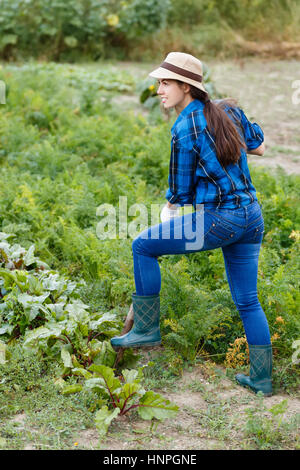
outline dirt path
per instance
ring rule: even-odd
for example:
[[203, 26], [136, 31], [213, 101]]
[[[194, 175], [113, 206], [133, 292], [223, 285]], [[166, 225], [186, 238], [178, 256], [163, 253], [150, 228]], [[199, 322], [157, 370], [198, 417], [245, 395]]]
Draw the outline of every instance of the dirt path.
[[251, 59], [234, 62], [227, 62], [215, 64], [209, 64], [212, 70], [212, 76], [218, 90], [222, 93], [236, 98], [250, 119], [258, 122], [263, 128], [265, 135], [266, 151], [264, 157], [249, 156], [249, 161], [257, 165], [273, 168], [280, 166], [289, 174], [300, 174], [300, 134], [299, 130], [300, 120], [300, 103], [297, 104], [295, 82], [300, 79], [300, 72], [299, 61], [260, 61]]

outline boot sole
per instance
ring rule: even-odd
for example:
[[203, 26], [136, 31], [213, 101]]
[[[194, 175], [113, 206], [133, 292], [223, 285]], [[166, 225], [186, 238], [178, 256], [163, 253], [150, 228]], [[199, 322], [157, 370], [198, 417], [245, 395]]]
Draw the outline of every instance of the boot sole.
[[129, 344], [125, 346], [113, 346], [113, 347], [116, 351], [121, 350], [122, 350], [130, 348], [137, 348], [150, 349], [156, 346], [160, 346], [161, 344], [161, 342], [154, 342], [156, 343], [142, 344], [135, 344], [131, 345]]
[[[237, 384], [242, 387], [256, 394], [259, 392], [255, 390], [250, 387], [251, 386], [245, 385], [241, 383], [237, 380], [236, 379]], [[271, 397], [273, 395], [271, 391], [271, 393], [266, 393], [262, 392], [264, 395], [264, 397]]]

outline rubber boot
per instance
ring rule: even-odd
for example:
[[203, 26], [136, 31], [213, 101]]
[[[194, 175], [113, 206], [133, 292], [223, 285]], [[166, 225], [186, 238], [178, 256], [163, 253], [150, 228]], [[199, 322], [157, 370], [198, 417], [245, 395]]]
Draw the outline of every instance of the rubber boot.
[[133, 293], [132, 298], [132, 302], [134, 314], [134, 324], [132, 329], [124, 335], [111, 338], [111, 345], [116, 349], [134, 347], [147, 347], [156, 346], [161, 344], [160, 325], [160, 299], [159, 295], [139, 296]]
[[237, 374], [236, 379], [239, 384], [245, 387], [248, 387], [256, 393], [260, 391], [266, 396], [272, 396], [272, 383], [271, 379], [272, 371], [272, 345], [271, 344], [267, 345], [249, 345], [250, 371], [250, 377], [243, 374]]

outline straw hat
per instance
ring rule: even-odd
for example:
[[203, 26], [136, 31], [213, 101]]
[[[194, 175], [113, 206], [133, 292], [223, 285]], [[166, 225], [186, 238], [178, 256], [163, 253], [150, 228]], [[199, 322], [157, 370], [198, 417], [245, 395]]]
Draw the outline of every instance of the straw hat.
[[202, 83], [203, 79], [203, 75], [202, 64], [200, 60], [191, 55], [186, 53], [176, 52], [170, 52], [167, 56], [165, 60], [159, 67], [149, 74], [150, 77], [161, 79], [170, 79], [179, 80], [186, 83], [190, 84], [206, 92], [206, 91]]

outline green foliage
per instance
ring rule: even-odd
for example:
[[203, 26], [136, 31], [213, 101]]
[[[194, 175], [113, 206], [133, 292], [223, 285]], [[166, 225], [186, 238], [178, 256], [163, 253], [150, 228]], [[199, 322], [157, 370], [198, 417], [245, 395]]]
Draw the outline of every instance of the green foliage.
[[240, 58], [252, 55], [266, 55], [266, 46], [273, 43], [274, 47], [269, 48], [268, 54], [282, 57], [286, 49], [286, 56], [290, 55], [289, 46], [286, 42], [280, 51], [276, 46], [279, 41], [282, 45], [285, 41], [299, 42], [299, 28], [298, 28], [300, 8], [298, 0], [276, 0], [272, 2], [265, 0], [224, 0], [220, 1], [214, 0], [188, 0], [184, 2], [180, 0], [172, 0], [170, 9], [167, 18], [167, 25], [157, 35], [150, 37], [147, 43], [137, 38], [134, 47], [129, 52], [129, 57], [134, 60], [162, 60], [161, 51], [179, 50], [188, 52], [204, 60], [219, 58]]
[[[127, 2], [121, 2], [122, 10], [117, 4], [117, 13], [120, 13], [120, 25], [119, 30], [132, 39], [143, 36], [148, 33], [154, 33], [156, 32], [165, 25], [168, 10], [170, 6], [170, 0], [134, 0]], [[118, 4], [120, 2], [114, 2]]]
[[33, 352], [24, 350], [20, 344], [9, 344], [6, 349], [6, 362], [0, 362], [0, 367], [1, 377], [3, 378], [3, 382], [1, 382], [1, 390], [2, 392], [10, 386], [16, 391], [22, 390], [25, 391], [30, 391], [36, 386], [39, 381], [39, 378], [45, 375], [46, 371], [50, 370], [51, 366], [46, 359], [38, 361], [36, 359], [36, 354]]
[[104, 365], [92, 364], [87, 370], [82, 368], [74, 369], [75, 373], [83, 378], [84, 382], [81, 384], [63, 385], [62, 393], [65, 395], [74, 394], [81, 392], [91, 391], [95, 393], [97, 397], [94, 404], [95, 414], [95, 421], [99, 434], [100, 440], [105, 437], [112, 421], [119, 416], [123, 416], [131, 411], [136, 410], [141, 418], [147, 420], [162, 420], [173, 417], [178, 413], [178, 406], [165, 399], [159, 394], [152, 391], [146, 391], [141, 383], [144, 378], [144, 369], [152, 364], [152, 362], [137, 369], [125, 369], [116, 377], [112, 368]]
[[[89, 306], [83, 303], [78, 297], [78, 289], [85, 283], [72, 281], [47, 268], [47, 266], [34, 256], [34, 245], [27, 251], [19, 245], [11, 245], [6, 241], [0, 244], [1, 254], [0, 263], [5, 264], [5, 268], [0, 268], [1, 298], [0, 335], [8, 339], [24, 336], [24, 347], [30, 347], [51, 357], [60, 358], [66, 375], [74, 366], [82, 367], [93, 362], [110, 365], [114, 364], [116, 354], [107, 340], [117, 332], [118, 324], [113, 313], [91, 312]], [[1, 232], [1, 238], [6, 240], [13, 236]]]
[[300, 339], [296, 340], [292, 343], [292, 348], [295, 349], [295, 350], [292, 356], [292, 360], [293, 364], [298, 364], [300, 361], [299, 357], [298, 357], [300, 354]]
[[[268, 31], [271, 32], [271, 25], [280, 24], [281, 29], [285, 25], [291, 23], [293, 12], [296, 7], [296, 1], [282, 0], [277, 0], [270, 2], [267, 0], [224, 0], [220, 1], [214, 0], [187, 0], [184, 4], [179, 0], [172, 0], [172, 5], [168, 17], [168, 22], [170, 25], [174, 23], [191, 25], [199, 25], [199, 27], [209, 24], [220, 24], [223, 28], [225, 23], [235, 30], [247, 29], [250, 33], [256, 30], [258, 25], [264, 23]], [[268, 23], [263, 20], [268, 17]], [[277, 15], [280, 10], [281, 14]]]
[[0, 340], [0, 364], [4, 364], [6, 363], [7, 353], [7, 348], [6, 343]]
[[[161, 60], [161, 51], [182, 50], [211, 57], [216, 55], [241, 54], [241, 46], [248, 41], [294, 41], [298, 36], [299, 1], [295, 0], [275, 0], [271, 3], [267, 0], [187, 0], [183, 2], [179, 0], [19, 0], [2, 0], [0, 16], [0, 56], [6, 60], [32, 57], [53, 60], [65, 60], [73, 62], [83, 57], [95, 60], [102, 58], [110, 58], [146, 60]], [[40, 119], [41, 115], [32, 118]]]
[[[48, 448], [56, 449], [69, 448], [74, 449], [72, 435], [94, 425], [94, 413], [89, 409], [96, 398], [91, 392], [87, 391], [73, 395], [64, 395], [58, 391], [57, 383], [58, 362], [44, 358], [37, 358], [36, 352], [29, 350], [25, 350], [19, 342], [13, 342], [7, 346], [7, 360], [5, 364], [0, 364], [0, 403], [1, 439], [6, 438], [7, 449], [24, 448], [29, 440], [33, 438], [37, 449]], [[15, 426], [14, 419], [16, 414], [27, 419], [21, 431]], [[40, 443], [36, 442], [37, 432], [32, 435], [29, 426], [39, 431]]]
[[143, 37], [156, 31], [164, 25], [169, 5], [169, 0], [129, 0], [125, 1], [115, 0], [75, 0], [26, 0], [3, 0], [1, 4], [0, 23], [0, 51], [5, 58], [19, 52], [23, 54], [33, 56], [46, 53], [49, 59], [58, 59], [65, 53], [75, 52], [88, 53], [97, 56], [107, 56], [107, 46], [119, 44], [126, 49], [132, 39], [138, 36]]
[[[79, 284], [59, 277], [58, 273], [52, 272], [34, 256], [33, 245], [28, 252], [17, 244], [12, 246], [6, 241], [1, 244], [1, 263], [10, 267], [0, 269], [0, 279], [3, 283], [0, 324], [0, 334], [7, 338], [15, 337], [20, 335], [25, 336], [22, 345], [24, 350], [34, 351], [39, 357], [56, 359], [61, 365], [60, 373], [64, 378], [70, 376], [84, 378], [86, 387], [100, 396], [94, 407], [101, 405], [95, 415], [95, 421], [100, 438], [104, 438], [113, 419], [136, 409], [141, 417], [146, 420], [171, 418], [179, 409], [160, 395], [151, 391], [146, 391], [140, 383], [143, 378], [143, 368], [122, 371], [124, 385], [114, 375], [113, 367], [116, 359], [116, 354], [109, 341], [104, 339], [117, 334], [115, 316], [111, 313], [101, 313], [89, 312], [89, 306], [83, 303], [74, 293]], [[56, 385], [60, 388], [63, 396], [81, 392], [83, 385], [79, 382], [67, 383], [61, 378], [56, 380]], [[10, 361], [6, 343], [0, 340], [0, 366]], [[13, 235], [1, 232], [1, 238], [6, 240]], [[35, 268], [34, 272], [19, 269], [20, 267], [27, 268]], [[41, 267], [43, 272], [41, 277], [39, 273]]]

